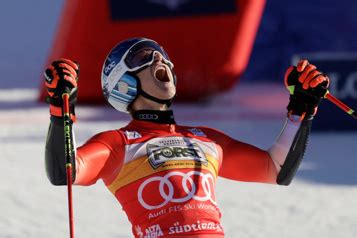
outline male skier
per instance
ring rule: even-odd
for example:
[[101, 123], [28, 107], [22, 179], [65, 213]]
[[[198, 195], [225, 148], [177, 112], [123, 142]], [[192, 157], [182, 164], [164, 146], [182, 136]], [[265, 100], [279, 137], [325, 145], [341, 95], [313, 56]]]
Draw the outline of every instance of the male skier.
[[[101, 179], [121, 204], [132, 225], [132, 231], [135, 237], [169, 237], [220, 238], [225, 236], [220, 222], [221, 214], [216, 202], [215, 185], [218, 176], [234, 180], [241, 181], [288, 185], [293, 178], [303, 157], [312, 121], [322, 96], [317, 89], [321, 87], [328, 87], [329, 79], [306, 60], [301, 60], [296, 67], [289, 67], [285, 76], [285, 83], [290, 92], [290, 101], [287, 107], [288, 111], [285, 125], [276, 141], [269, 150], [263, 150], [232, 138], [213, 128], [183, 126], [177, 124], [170, 106], [176, 93], [176, 77], [173, 70], [174, 66], [164, 49], [155, 41], [144, 38], [133, 38], [121, 42], [110, 51], [104, 63], [102, 73], [102, 85], [104, 97], [117, 111], [131, 114], [132, 119], [125, 127], [106, 131], [93, 136], [83, 145], [72, 152], [76, 159], [72, 161], [74, 170], [73, 185], [90, 185]], [[46, 145], [45, 161], [48, 178], [55, 185], [66, 185], [66, 177], [63, 130], [62, 103], [61, 95], [65, 92], [70, 92], [71, 96], [70, 109], [73, 122], [75, 121], [74, 109], [76, 98], [79, 65], [70, 59], [60, 59], [53, 62], [45, 72], [46, 83], [50, 105], [51, 120]]]

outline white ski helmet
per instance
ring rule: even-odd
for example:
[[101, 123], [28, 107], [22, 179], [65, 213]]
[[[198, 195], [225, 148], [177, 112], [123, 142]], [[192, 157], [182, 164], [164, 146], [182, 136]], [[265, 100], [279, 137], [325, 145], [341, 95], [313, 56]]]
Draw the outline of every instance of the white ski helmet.
[[[138, 95], [141, 95], [151, 100], [161, 103], [165, 103], [169, 106], [171, 104], [172, 98], [167, 100], [162, 100], [148, 94], [141, 89], [139, 80], [135, 75], [135, 73], [151, 65], [154, 61], [154, 52], [159, 52], [163, 57], [163, 62], [168, 65], [174, 78], [174, 82], [176, 85], [176, 77], [173, 71], [173, 65], [164, 49], [155, 41], [145, 38], [132, 38], [121, 42], [114, 47], [107, 56], [103, 65], [101, 77], [102, 90], [105, 98], [114, 108], [122, 112], [128, 113], [128, 106], [135, 100]], [[149, 51], [150, 54], [146, 53]]]

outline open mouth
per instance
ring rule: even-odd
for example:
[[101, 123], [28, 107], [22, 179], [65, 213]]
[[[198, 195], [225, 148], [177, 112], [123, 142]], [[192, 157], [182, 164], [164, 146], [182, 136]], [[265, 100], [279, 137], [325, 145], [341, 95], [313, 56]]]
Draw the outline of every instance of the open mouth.
[[155, 68], [154, 75], [156, 79], [162, 82], [169, 82], [170, 80], [167, 70], [166, 66], [160, 65]]

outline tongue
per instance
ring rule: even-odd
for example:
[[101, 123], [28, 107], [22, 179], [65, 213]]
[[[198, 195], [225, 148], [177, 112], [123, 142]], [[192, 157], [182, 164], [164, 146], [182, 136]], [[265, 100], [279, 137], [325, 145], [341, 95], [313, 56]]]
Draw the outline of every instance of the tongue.
[[169, 79], [165, 68], [163, 67], [158, 68], [155, 72], [155, 76], [157, 80], [164, 82], [169, 82]]

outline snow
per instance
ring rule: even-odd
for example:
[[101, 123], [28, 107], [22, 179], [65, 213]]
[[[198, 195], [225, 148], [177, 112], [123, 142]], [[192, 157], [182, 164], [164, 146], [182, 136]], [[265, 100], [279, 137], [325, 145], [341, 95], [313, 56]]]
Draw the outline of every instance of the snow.
[[[38, 238], [47, 237], [56, 238], [69, 237], [68, 232], [67, 198], [66, 187], [56, 187], [51, 185], [47, 179], [44, 167], [44, 148], [49, 120], [48, 106], [36, 101], [40, 75], [50, 43], [62, 1], [17, 1], [6, 2], [0, 11], [0, 23], [4, 32], [1, 42], [0, 67], [2, 74], [0, 96], [0, 140], [1, 162], [0, 211], [0, 238], [34, 237]], [[254, 238], [297, 238], [306, 237], [355, 238], [357, 233], [357, 160], [356, 151], [357, 133], [321, 132], [312, 132], [305, 159], [292, 184], [288, 187], [262, 184], [237, 182], [219, 178], [217, 185], [217, 200], [223, 214], [222, 221], [227, 237]], [[282, 84], [274, 85], [261, 84], [253, 85], [244, 82], [231, 91], [223, 95], [218, 95], [208, 102], [191, 104], [175, 104], [174, 108], [177, 120], [180, 124], [193, 125], [203, 125], [215, 127], [238, 139], [266, 149], [273, 143], [284, 123], [287, 94]], [[88, 187], [73, 187], [75, 231], [77, 237], [103, 237], [107, 238], [122, 237], [132, 237], [130, 224], [120, 206], [100, 180], [96, 185]], [[77, 110], [78, 118], [75, 128], [77, 143], [81, 144], [91, 136], [100, 131], [121, 127], [128, 122], [129, 117], [115, 111], [108, 106], [85, 106], [79, 105]], [[9, 21], [17, 30], [14, 34], [8, 26]], [[26, 44], [22, 44], [24, 39], [20, 32], [26, 33]], [[30, 8], [34, 11], [21, 10]]]
[[[355, 210], [357, 206], [357, 162], [355, 152], [357, 133], [312, 133], [308, 149], [303, 163], [293, 183], [289, 187], [261, 184], [237, 182], [219, 178], [217, 186], [217, 200], [223, 214], [222, 221], [227, 237], [340, 237], [354, 237], [357, 232], [357, 214]], [[67, 199], [66, 188], [52, 186], [47, 179], [44, 167], [44, 148], [49, 118], [47, 105], [35, 101], [37, 95], [33, 89], [1, 90], [0, 109], [0, 134], [2, 158], [2, 180], [0, 190], [1, 195], [0, 237], [68, 237]], [[225, 95], [215, 97], [213, 101], [205, 104], [178, 104], [173, 107], [179, 124], [214, 126], [236, 138], [256, 145], [262, 148], [269, 148], [278, 134], [283, 124], [284, 109], [270, 110], [270, 114], [263, 116], [258, 112], [235, 103], [248, 91], [259, 94], [259, 86], [239, 85], [236, 89]], [[76, 237], [131, 237], [131, 228], [123, 211], [112, 195], [105, 187], [101, 181], [90, 187], [74, 187], [74, 208]], [[127, 121], [126, 117], [107, 106], [78, 106], [78, 122], [75, 127], [77, 141], [79, 145], [91, 136], [98, 132], [123, 126]], [[276, 96], [286, 97], [284, 89], [276, 86]], [[21, 102], [15, 95], [22, 95]], [[194, 112], [199, 110], [200, 114], [195, 116]]]

